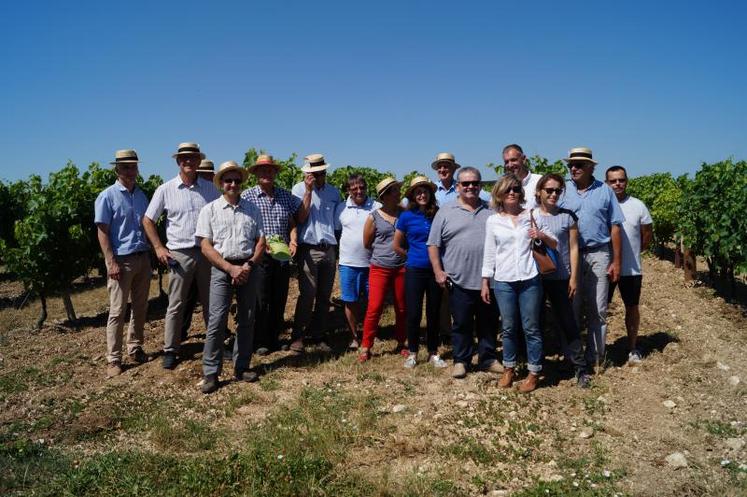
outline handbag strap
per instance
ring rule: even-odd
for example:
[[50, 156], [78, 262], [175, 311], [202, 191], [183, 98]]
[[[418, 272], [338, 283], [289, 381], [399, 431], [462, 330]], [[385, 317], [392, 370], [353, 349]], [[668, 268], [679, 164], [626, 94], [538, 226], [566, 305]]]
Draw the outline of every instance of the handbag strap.
[[530, 219], [530, 223], [533, 228], [537, 229], [537, 225], [533, 215], [533, 212], [534, 208], [532, 208], [529, 213]]

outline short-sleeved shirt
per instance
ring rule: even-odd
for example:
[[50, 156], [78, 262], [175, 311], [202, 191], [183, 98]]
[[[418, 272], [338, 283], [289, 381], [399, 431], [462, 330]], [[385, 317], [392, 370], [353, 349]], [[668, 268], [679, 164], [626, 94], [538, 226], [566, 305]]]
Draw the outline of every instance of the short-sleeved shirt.
[[264, 234], [261, 214], [257, 206], [244, 199], [240, 199], [237, 205], [233, 205], [222, 196], [206, 205], [200, 212], [196, 229], [196, 236], [211, 241], [215, 249], [226, 260], [242, 259], [252, 257], [257, 239]]
[[241, 197], [253, 203], [259, 208], [262, 218], [265, 236], [268, 237], [275, 235], [281, 236], [286, 243], [290, 243], [290, 217], [294, 216], [301, 205], [301, 201], [287, 190], [275, 186], [272, 198], [268, 195], [258, 186], [255, 186], [242, 192]]
[[641, 225], [652, 225], [652, 219], [648, 210], [644, 203], [638, 199], [628, 195], [624, 200], [619, 203], [625, 217], [623, 225], [621, 271], [621, 276], [635, 276], [641, 274], [640, 252], [641, 250]]
[[[336, 223], [335, 216], [337, 205], [342, 202], [339, 190], [333, 186], [325, 183], [321, 189], [313, 186], [309, 215], [306, 221], [298, 226], [298, 239], [300, 243], [315, 245], [325, 242], [330, 245], [336, 245], [335, 230]], [[305, 184], [301, 182], [293, 186], [292, 194], [302, 200], [306, 191]]]
[[149, 250], [150, 246], [145, 235], [142, 225], [142, 219], [148, 207], [148, 202], [147, 198], [141, 189], [135, 186], [132, 193], [117, 180], [115, 183], [101, 192], [95, 202], [95, 223], [109, 225], [109, 238], [114, 255], [122, 256]]
[[522, 182], [522, 187], [524, 191], [525, 199], [524, 208], [528, 209], [532, 209], [537, 207], [536, 196], [536, 187], [538, 182], [541, 178], [541, 175], [529, 172]]
[[346, 202], [338, 204], [336, 218], [342, 232], [339, 243], [339, 264], [352, 267], [369, 267], [371, 251], [363, 246], [363, 235], [365, 222], [371, 212], [381, 207], [380, 203], [370, 198], [366, 198], [365, 202], [361, 205], [357, 205], [352, 199], [348, 198]]
[[443, 268], [451, 280], [457, 285], [465, 289], [474, 290], [480, 290], [482, 283], [482, 268], [486, 221], [494, 213], [483, 203], [473, 212], [462, 206], [460, 202], [454, 202], [440, 208], [434, 217], [427, 245], [439, 247]]
[[372, 246], [370, 264], [386, 268], [393, 268], [402, 267], [405, 263], [405, 258], [395, 252], [393, 248], [393, 241], [395, 230], [395, 226], [380, 215], [379, 210], [376, 210], [371, 213], [374, 223], [375, 232], [374, 239]]
[[543, 214], [538, 208], [531, 211], [540, 230], [553, 236], [557, 241], [557, 246], [556, 250], [559, 255], [559, 259], [556, 271], [542, 276], [546, 279], [570, 279], [570, 229], [578, 222], [575, 215], [571, 210], [560, 208], [553, 214]]
[[402, 232], [405, 236], [408, 248], [407, 253], [406, 267], [413, 268], [430, 268], [431, 264], [428, 256], [427, 247], [427, 242], [430, 232], [432, 224], [432, 218], [428, 218], [419, 208], [405, 210], [397, 220], [396, 229]]
[[156, 222], [164, 211], [166, 212], [166, 224], [167, 248], [173, 250], [193, 248], [199, 246], [195, 233], [198, 215], [204, 206], [220, 197], [220, 193], [212, 183], [200, 177], [191, 185], [185, 185], [179, 175], [159, 186], [156, 190], [145, 214], [151, 221]]
[[528, 233], [531, 226], [529, 212], [525, 209], [516, 218], [516, 226], [511, 218], [497, 213], [492, 215], [487, 219], [485, 232], [482, 267], [482, 278], [493, 278], [497, 281], [506, 282], [526, 281], [538, 276], [537, 267], [533, 257], [530, 243], [531, 239]]
[[622, 225], [625, 218], [614, 193], [608, 185], [593, 178], [591, 185], [582, 192], [578, 191], [574, 181], [566, 180], [566, 189], [558, 206], [572, 211], [578, 217], [579, 245], [580, 249], [592, 249], [608, 244], [611, 238], [611, 226], [615, 224]]

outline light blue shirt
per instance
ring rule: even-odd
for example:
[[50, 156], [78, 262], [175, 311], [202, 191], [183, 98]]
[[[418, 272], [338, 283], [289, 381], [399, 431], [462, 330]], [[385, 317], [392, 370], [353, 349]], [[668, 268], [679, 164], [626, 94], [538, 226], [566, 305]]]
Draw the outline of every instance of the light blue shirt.
[[573, 212], [578, 217], [579, 247], [589, 249], [608, 244], [611, 238], [610, 234], [611, 226], [615, 224], [620, 225], [624, 222], [625, 218], [614, 193], [609, 186], [599, 180], [593, 179], [592, 184], [582, 192], [578, 192], [575, 182], [569, 179], [566, 183], [566, 189], [560, 202], [559, 206]]
[[95, 223], [109, 225], [109, 237], [114, 255], [121, 256], [149, 250], [150, 246], [145, 235], [142, 225], [142, 219], [148, 206], [148, 201], [142, 190], [136, 186], [131, 194], [118, 180], [111, 186], [102, 191], [98, 196], [95, 202]]
[[[317, 245], [323, 242], [332, 245], [336, 245], [335, 228], [337, 224], [335, 217], [337, 206], [342, 201], [339, 190], [326, 182], [321, 189], [313, 186], [309, 214], [306, 221], [298, 226], [298, 237], [299, 243]], [[292, 189], [292, 194], [302, 200], [306, 191], [305, 183], [299, 182]]]
[[[443, 186], [440, 180], [435, 180], [436, 188], [435, 196], [439, 206], [444, 206], [456, 200], [459, 195], [456, 189], [457, 180], [454, 178], [451, 185], [448, 189]], [[490, 194], [487, 192], [481, 189], [479, 195], [480, 199], [486, 202], [490, 202]]]

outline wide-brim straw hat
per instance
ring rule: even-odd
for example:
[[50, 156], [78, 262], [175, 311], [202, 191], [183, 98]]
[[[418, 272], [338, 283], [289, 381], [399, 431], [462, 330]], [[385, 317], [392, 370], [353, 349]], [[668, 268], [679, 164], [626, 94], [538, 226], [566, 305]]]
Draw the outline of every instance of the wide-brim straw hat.
[[381, 197], [387, 190], [396, 185], [400, 185], [403, 183], [399, 181], [392, 177], [386, 177], [378, 183], [375, 188], [377, 195], [377, 197]]
[[456, 169], [461, 167], [457, 162], [456, 164], [455, 158], [453, 154], [446, 152], [444, 152], [437, 154], [436, 159], [432, 162], [431, 166], [434, 170], [438, 169], [438, 164], [442, 162], [446, 162], [452, 164]]
[[109, 163], [112, 165], [115, 165], [129, 163], [138, 163], [139, 161], [137, 153], [134, 149], [124, 149], [115, 151], [115, 160]]
[[592, 157], [592, 150], [587, 147], [579, 147], [573, 148], [569, 151], [569, 157], [562, 159], [566, 162], [579, 162], [584, 161], [592, 163], [594, 165], [599, 164]]
[[281, 166], [274, 161], [273, 156], [269, 155], [259, 155], [254, 165], [253, 165], [247, 169], [250, 174], [254, 174], [257, 168], [261, 166], [269, 166], [273, 167], [277, 171], [281, 170]]
[[226, 161], [220, 165], [219, 169], [215, 174], [213, 181], [216, 187], [220, 189], [221, 185], [221, 180], [223, 176], [228, 172], [232, 171], [236, 171], [240, 173], [242, 178], [242, 183], [245, 182], [248, 176], [248, 171], [243, 167], [238, 164], [234, 161]]
[[430, 189], [432, 194], [434, 194], [436, 190], [436, 185], [428, 178], [424, 176], [417, 176], [411, 180], [410, 184], [405, 193], [405, 197], [409, 199], [416, 188], [420, 186], [424, 186]]
[[196, 154], [200, 156], [201, 160], [203, 160], [206, 158], [205, 154], [201, 152], [199, 144], [189, 142], [179, 143], [178, 149], [176, 153], [171, 156], [176, 159], [180, 155], [191, 155]]
[[205, 172], [214, 173], [215, 171], [214, 165], [213, 161], [204, 159], [206, 160], [202, 160], [200, 164], [197, 169], [197, 172]]
[[305, 157], [305, 163], [301, 170], [305, 173], [311, 173], [318, 172], [326, 170], [330, 166], [325, 160], [323, 154], [311, 154]]

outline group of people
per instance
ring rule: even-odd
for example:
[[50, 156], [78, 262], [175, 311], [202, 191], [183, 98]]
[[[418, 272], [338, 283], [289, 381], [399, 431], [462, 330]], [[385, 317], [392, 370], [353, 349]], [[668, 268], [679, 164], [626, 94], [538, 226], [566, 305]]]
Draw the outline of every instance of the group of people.
[[[236, 295], [236, 334], [233, 346], [234, 378], [254, 382], [258, 375], [251, 367], [252, 353], [262, 355], [285, 348], [295, 355], [304, 354], [309, 345], [328, 353], [327, 321], [339, 256], [339, 284], [352, 349], [358, 351], [358, 362], [369, 361], [388, 293], [392, 295], [395, 319], [394, 335], [406, 369], [418, 365], [423, 305], [425, 299], [427, 363], [439, 369], [448, 366], [439, 354], [441, 321], [444, 310], [450, 313], [453, 378], [464, 378], [471, 369], [500, 373], [499, 387], [508, 388], [516, 381], [517, 357], [525, 343], [528, 375], [517, 387], [524, 393], [536, 389], [544, 355], [540, 315], [547, 296], [566, 359], [572, 363], [579, 387], [588, 387], [591, 373], [605, 358], [607, 304], [617, 286], [625, 303], [630, 363], [642, 360], [636, 342], [639, 320], [638, 303], [641, 287], [640, 254], [651, 240], [651, 219], [644, 204], [626, 194], [627, 174], [621, 165], [608, 168], [604, 183], [594, 177], [592, 150], [574, 147], [567, 158], [570, 180], [553, 173], [542, 176], [530, 172], [522, 148], [514, 143], [503, 148], [504, 174], [487, 195], [478, 168], [460, 166], [451, 153], [439, 153], [431, 165], [437, 175], [436, 182], [419, 175], [405, 185], [390, 176], [375, 185], [376, 199], [369, 198], [365, 178], [357, 173], [347, 178], [346, 197], [326, 181], [327, 162], [321, 154], [305, 156], [302, 180], [290, 192], [274, 185], [281, 166], [268, 155], [260, 155], [249, 169], [228, 160], [215, 171], [196, 143], [181, 143], [174, 155], [180, 173], [157, 188], [150, 202], [136, 185], [139, 158], [134, 150], [117, 150], [113, 163], [118, 180], [97, 197], [94, 220], [108, 272], [110, 310], [107, 328], [107, 377], [122, 374], [122, 348], [126, 303], [132, 301], [126, 351], [133, 362], [144, 363], [150, 358], [143, 350], [143, 333], [151, 275], [150, 250], [169, 269], [168, 306], [165, 317], [162, 367], [173, 370], [179, 362], [179, 349], [189, 327], [196, 300], [200, 300], [207, 330], [203, 355], [203, 393], [217, 391], [223, 362], [224, 335], [232, 302]], [[289, 257], [296, 259], [299, 289], [290, 341], [282, 347], [280, 341], [291, 273]], [[541, 274], [534, 256], [538, 244], [553, 258], [553, 266]], [[155, 223], [165, 214], [166, 244], [160, 238]], [[501, 327], [502, 363], [498, 360], [496, 333]], [[579, 330], [584, 317], [588, 330], [585, 348]], [[256, 177], [256, 186], [242, 190], [250, 174]]]

